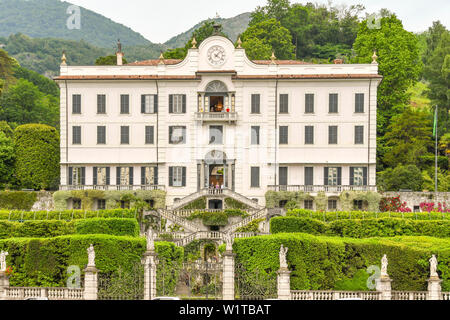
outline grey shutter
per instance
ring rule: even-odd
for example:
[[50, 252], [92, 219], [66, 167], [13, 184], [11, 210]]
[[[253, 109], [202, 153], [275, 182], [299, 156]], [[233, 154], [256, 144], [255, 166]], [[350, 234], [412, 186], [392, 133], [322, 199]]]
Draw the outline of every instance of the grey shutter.
[[146, 169], [145, 167], [141, 167], [141, 184], [142, 186], [146, 185], [145, 177], [145, 173]]
[[106, 185], [110, 185], [110, 167], [107, 167], [106, 170]]
[[154, 113], [158, 113], [158, 95], [154, 95]]
[[185, 144], [187, 142], [186, 131], [186, 127], [183, 127], [182, 131], [183, 139], [182, 143]]
[[329, 113], [337, 113], [338, 111], [338, 95], [336, 94], [329, 94]]
[[169, 167], [169, 186], [173, 186], [173, 167]]
[[169, 127], [169, 144], [171, 144], [173, 140], [172, 139], [173, 131], [173, 127]]
[[355, 96], [355, 113], [364, 113], [364, 94], [362, 93], [357, 93]]
[[350, 167], [350, 185], [353, 186], [354, 184], [354, 169], [355, 169], [354, 167]]
[[81, 184], [84, 185], [85, 185], [85, 177], [86, 169], [87, 168], [83, 167], [81, 169]]
[[314, 113], [314, 94], [306, 94], [305, 97], [305, 113]]
[[329, 173], [329, 169], [330, 168], [326, 167], [324, 169], [324, 185], [328, 185], [329, 184], [328, 177]]
[[288, 184], [288, 168], [286, 167], [280, 167], [279, 170], [279, 185], [283, 186], [287, 186]]
[[186, 171], [187, 173], [186, 167], [183, 167], [182, 170], [182, 186], [185, 187], [186, 187]]
[[169, 113], [173, 113], [173, 95], [169, 95]]
[[141, 113], [145, 113], [145, 95], [141, 95]]
[[119, 186], [120, 186], [120, 181], [121, 183], [120, 178], [120, 169], [122, 168], [118, 167], [116, 169], [116, 185]]
[[93, 185], [96, 186], [97, 184], [97, 167], [93, 167]]
[[340, 167], [338, 167], [338, 174], [337, 181], [337, 185], [340, 186], [342, 185], [342, 168]]
[[72, 181], [73, 177], [73, 168], [71, 167], [67, 168], [70, 170], [68, 170], [69, 174], [69, 180], [68, 178], [69, 183], [67, 184], [72, 185], [73, 185], [73, 179]]
[[132, 186], [134, 185], [134, 169], [133, 167], [129, 167], [129, 185]]
[[260, 95], [258, 94], [252, 94], [251, 99], [251, 113], [257, 114], [260, 113]]
[[310, 185], [314, 185], [314, 168], [312, 167], [305, 167], [305, 185], [310, 186]]
[[155, 167], [154, 170], [154, 185], [158, 185], [158, 167]]
[[184, 95], [186, 94], [182, 95], [182, 113], [186, 113], [186, 95]]
[[363, 169], [363, 185], [366, 186], [368, 185], [368, 169], [369, 168], [365, 167]]

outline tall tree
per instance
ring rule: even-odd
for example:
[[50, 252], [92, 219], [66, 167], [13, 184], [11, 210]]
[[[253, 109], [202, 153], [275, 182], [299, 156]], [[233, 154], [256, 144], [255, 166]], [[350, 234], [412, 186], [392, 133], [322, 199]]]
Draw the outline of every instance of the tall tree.
[[12, 184], [13, 179], [14, 167], [14, 162], [15, 158], [14, 155], [13, 138], [9, 137], [2, 131], [0, 131], [0, 188], [5, 188]]
[[14, 79], [13, 74], [13, 68], [16, 63], [14, 59], [9, 56], [7, 52], [1, 49], [0, 50], [0, 94], [1, 94], [3, 90], [7, 89], [8, 84]]

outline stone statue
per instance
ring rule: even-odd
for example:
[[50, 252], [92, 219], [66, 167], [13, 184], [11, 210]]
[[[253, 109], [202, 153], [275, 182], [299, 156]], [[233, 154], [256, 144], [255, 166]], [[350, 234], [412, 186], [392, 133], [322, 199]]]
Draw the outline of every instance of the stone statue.
[[6, 270], [6, 257], [8, 254], [9, 253], [2, 250], [0, 253], [0, 271], [5, 272]]
[[429, 259], [430, 265], [430, 277], [439, 277], [438, 273], [437, 272], [437, 267], [438, 263], [437, 259], [435, 255], [434, 254], [430, 260]]
[[384, 255], [381, 261], [381, 276], [388, 276], [387, 269], [388, 266], [388, 262], [387, 255]]
[[229, 232], [225, 234], [226, 250], [227, 251], [232, 251], [233, 238], [232, 237], [231, 232]]
[[287, 262], [286, 257], [288, 250], [288, 248], [284, 248], [284, 247], [285, 246], [281, 245], [279, 256], [280, 262], [280, 269], [287, 269], [288, 267], [288, 266]]
[[95, 267], [95, 253], [94, 246], [91, 244], [89, 248], [87, 249], [88, 255], [88, 267]]
[[155, 250], [154, 239], [154, 235], [153, 231], [151, 227], [149, 227], [147, 231], [146, 237], [147, 241], [147, 251], [153, 251]]

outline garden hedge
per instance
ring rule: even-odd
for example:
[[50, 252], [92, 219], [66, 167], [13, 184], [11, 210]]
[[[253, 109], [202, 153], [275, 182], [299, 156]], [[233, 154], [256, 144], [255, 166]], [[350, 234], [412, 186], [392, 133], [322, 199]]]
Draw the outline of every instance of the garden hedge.
[[226, 226], [230, 217], [240, 217], [244, 218], [248, 216], [248, 213], [242, 210], [238, 209], [226, 209], [222, 211], [213, 212], [203, 211], [195, 211], [186, 219], [191, 221], [197, 219], [201, 219], [203, 224], [206, 226]]
[[[299, 233], [295, 234], [280, 234], [242, 239], [235, 239], [233, 246], [233, 251], [236, 255], [236, 264], [242, 264], [246, 270], [276, 277], [276, 273], [279, 268], [279, 252], [281, 244], [288, 248], [287, 257], [288, 264], [291, 271], [291, 290], [333, 290], [340, 281], [353, 278], [356, 274], [372, 265], [380, 266], [381, 257], [386, 253], [389, 260], [388, 273], [393, 281], [391, 289], [402, 291], [426, 291], [429, 274], [429, 260], [432, 254], [436, 254], [438, 261], [438, 271], [443, 282], [442, 291], [450, 291], [450, 240], [426, 237], [405, 237], [358, 239], [320, 236]], [[363, 287], [357, 290], [369, 290]]]
[[10, 220], [14, 221], [33, 220], [68, 220], [68, 221], [80, 219], [101, 218], [137, 218], [138, 216], [136, 210], [132, 209], [115, 209], [113, 210], [104, 210], [94, 211], [76, 210], [54, 211], [40, 211], [32, 212], [20, 211], [0, 210], [0, 220]]
[[10, 221], [0, 221], [0, 239], [28, 237], [33, 237], [46, 238], [74, 234], [105, 234], [119, 236], [128, 236], [135, 237], [139, 236], [140, 227], [136, 219], [108, 218], [93, 218], [89, 219], [74, 220], [70, 222], [62, 220], [30, 220], [22, 223]]
[[[82, 272], [88, 261], [87, 248], [93, 243], [96, 254], [96, 266], [100, 273], [111, 273], [116, 271], [120, 268], [125, 271], [132, 271], [134, 266], [141, 263], [142, 256], [146, 249], [146, 238], [121, 237], [106, 235], [69, 235], [52, 238], [12, 238], [0, 241], [0, 250], [8, 251], [7, 265], [13, 267], [13, 273], [10, 279], [10, 285], [14, 287], [24, 286], [29, 287], [65, 287], [67, 279], [67, 268], [72, 265], [79, 266]], [[183, 248], [177, 247], [172, 243], [164, 242], [155, 242], [155, 248], [159, 260], [164, 265], [165, 271], [159, 266], [157, 270], [157, 281], [161, 281], [164, 276], [165, 293], [172, 294], [175, 288], [179, 273], [179, 266], [183, 259]]]
[[270, 223], [271, 229], [271, 233], [305, 233], [317, 235], [325, 235], [347, 237], [358, 238], [381, 237], [406, 236], [426, 236], [442, 238], [450, 238], [450, 220], [439, 220], [435, 221], [394, 218], [368, 219], [354, 219], [338, 220], [327, 223], [315, 219], [294, 217], [289, 217], [276, 217], [271, 219]]
[[31, 210], [34, 204], [37, 200], [37, 194], [34, 192], [12, 191], [0, 191], [0, 209], [17, 210], [27, 210], [25, 211]]

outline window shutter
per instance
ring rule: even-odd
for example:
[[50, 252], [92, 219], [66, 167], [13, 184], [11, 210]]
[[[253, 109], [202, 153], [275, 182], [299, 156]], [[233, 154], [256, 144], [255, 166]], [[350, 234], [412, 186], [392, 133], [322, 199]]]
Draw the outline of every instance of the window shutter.
[[363, 169], [363, 185], [366, 186], [368, 185], [368, 169], [369, 168], [365, 167]]
[[154, 95], [154, 113], [158, 113], [158, 95]]
[[185, 187], [186, 187], [186, 171], [187, 171], [186, 167], [183, 167], [182, 170], [182, 186]]
[[116, 185], [119, 186], [120, 186], [120, 181], [121, 183], [120, 178], [120, 172], [121, 170], [120, 169], [122, 168], [118, 167], [116, 169]]
[[106, 185], [110, 185], [110, 167], [107, 167], [106, 170]]
[[173, 186], [173, 167], [169, 167], [169, 186]]
[[173, 127], [169, 127], [169, 144], [172, 143], [173, 139], [172, 141], [173, 130]]
[[145, 113], [145, 95], [141, 95], [141, 113]]
[[187, 135], [186, 131], [186, 127], [183, 127], [182, 131], [183, 139], [182, 143], [185, 144], [187, 140], [186, 133]]
[[141, 186], [147, 185], [146, 184], [145, 178], [145, 174], [146, 168], [145, 167], [141, 167]]
[[73, 179], [72, 181], [73, 177], [73, 168], [71, 167], [67, 168], [70, 170], [68, 170], [69, 174], [69, 178], [68, 176], [69, 180], [68, 178], [69, 183], [67, 184], [72, 185], [73, 185]]
[[314, 168], [312, 167], [305, 167], [305, 185], [314, 185]]
[[186, 95], [182, 95], [182, 113], [186, 113]]
[[324, 185], [328, 185], [328, 184], [329, 180], [328, 182], [329, 169], [330, 168], [326, 167], [324, 169]]
[[338, 174], [337, 185], [340, 186], [342, 185], [342, 169], [340, 166], [338, 169]]
[[169, 95], [169, 113], [173, 113], [173, 95]]
[[350, 167], [350, 185], [353, 186], [354, 184], [354, 169], [355, 169], [354, 167]]
[[96, 186], [97, 184], [97, 167], [93, 167], [93, 185]]
[[158, 185], [158, 167], [155, 167], [154, 170], [154, 185]]
[[129, 167], [129, 185], [132, 186], [134, 185], [134, 169], [133, 167]]
[[86, 169], [87, 168], [83, 167], [81, 169], [81, 176], [82, 174], [81, 179], [81, 184], [84, 185], [85, 185], [85, 175]]

